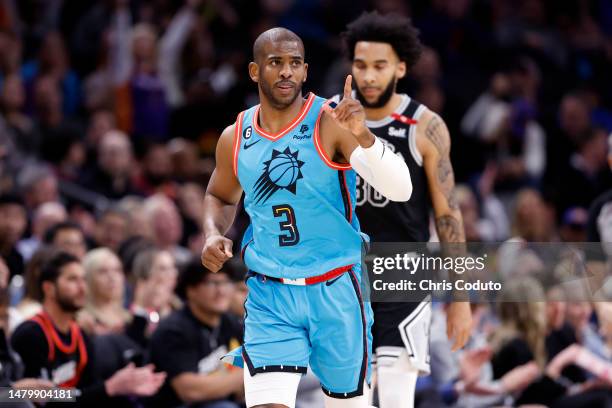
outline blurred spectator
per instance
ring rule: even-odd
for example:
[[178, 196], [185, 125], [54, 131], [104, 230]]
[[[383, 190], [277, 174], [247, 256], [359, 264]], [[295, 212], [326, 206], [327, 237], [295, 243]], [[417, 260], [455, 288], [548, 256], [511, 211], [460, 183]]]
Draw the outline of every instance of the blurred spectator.
[[[20, 36], [9, 30], [3, 30], [0, 34], [0, 71], [3, 76], [8, 76], [12, 74], [18, 74], [21, 62], [22, 54], [22, 42]], [[6, 6], [10, 7], [7, 3]]]
[[[551, 210], [544, 201], [540, 193], [536, 190], [530, 188], [520, 190], [515, 198], [511, 229], [512, 235], [499, 249], [497, 262], [500, 274], [507, 280], [543, 273], [545, 264], [541, 256], [543, 247], [537, 243], [556, 241], [554, 217]], [[536, 247], [532, 248], [530, 243], [535, 243]]]
[[0, 257], [0, 288], [7, 288], [9, 284], [10, 271], [7, 265], [2, 257]]
[[128, 216], [122, 211], [117, 208], [109, 208], [101, 214], [96, 223], [95, 240], [97, 245], [103, 247], [107, 247], [116, 252], [118, 251], [120, 246], [128, 237]]
[[[589, 210], [589, 215], [587, 227], [587, 240], [590, 242], [602, 242], [603, 252], [610, 259], [612, 259], [612, 232], [612, 186], [607, 191], [602, 194], [594, 201]], [[612, 132], [608, 137], [608, 155], [607, 157], [609, 169], [612, 173]]]
[[556, 103], [561, 98], [560, 104], [548, 108], [555, 111], [556, 115], [552, 120], [553, 122], [548, 128], [556, 135], [554, 142], [547, 145], [548, 155], [549, 162], [546, 171], [544, 183], [546, 189], [553, 190], [553, 198], [554, 196], [554, 189], [558, 184], [559, 173], [565, 174], [570, 171], [570, 158], [576, 151], [578, 146], [582, 144], [584, 137], [592, 132], [591, 110], [584, 98], [578, 92], [563, 90], [563, 94], [558, 95], [555, 101]]
[[17, 245], [25, 231], [27, 224], [27, 217], [23, 202], [18, 196], [6, 194], [0, 196], [0, 254], [6, 263], [10, 271], [11, 277], [15, 275], [22, 275], [24, 270], [24, 263], [22, 255], [18, 252]]
[[577, 342], [596, 355], [604, 359], [608, 359], [605, 343], [599, 334], [597, 329], [590, 321], [593, 315], [594, 310], [592, 305], [588, 300], [588, 294], [585, 289], [577, 284], [572, 284], [566, 288], [566, 296], [567, 300], [566, 315], [567, 322], [574, 331]]
[[173, 256], [179, 266], [183, 265], [188, 262], [191, 256], [189, 251], [185, 248], [179, 245], [183, 232], [183, 227], [181, 218], [177, 208], [173, 201], [159, 193], [146, 199], [143, 210], [149, 226], [153, 234], [152, 239], [158, 248], [164, 250], [169, 251]]
[[135, 182], [135, 186], [139, 191], [148, 196], [157, 193], [161, 193], [174, 198], [177, 194], [175, 185], [172, 181], [172, 163], [170, 153], [166, 145], [157, 143], [151, 143], [146, 149], [144, 156], [142, 160], [141, 172]]
[[[581, 135], [581, 139], [577, 144], [577, 151], [570, 156], [568, 165], [559, 173], [555, 174], [555, 203], [560, 216], [569, 208], [574, 206], [587, 207], [612, 184], [612, 175], [608, 167], [607, 158], [607, 134], [600, 128]], [[576, 188], [580, 188], [580, 193], [576, 194]]]
[[458, 204], [462, 214], [466, 240], [468, 242], [477, 242], [490, 240], [491, 236], [490, 231], [485, 230], [489, 225], [483, 225], [480, 218], [478, 204], [474, 195], [470, 189], [466, 186], [459, 185], [455, 187], [455, 192]]
[[[446, 306], [434, 308], [432, 324], [431, 353], [432, 374], [430, 379], [422, 377], [417, 385], [420, 390], [421, 403], [427, 407], [427, 403], [434, 403], [439, 406], [443, 404], [460, 407], [487, 407], [499, 404], [511, 395], [520, 393], [538, 374], [539, 370], [536, 364], [532, 362], [515, 367], [499, 379], [494, 380], [492, 365], [490, 360], [492, 352], [486, 340], [491, 331], [495, 331], [497, 327], [491, 327], [491, 311], [486, 305], [472, 304], [472, 309], [474, 326], [469, 341], [464, 350], [455, 353], [451, 352], [451, 345], [444, 331]], [[435, 390], [434, 395], [425, 391], [431, 388]]]
[[537, 102], [538, 90], [540, 83], [540, 71], [532, 59], [522, 58], [508, 72], [495, 74], [491, 80], [490, 89], [481, 95], [464, 116], [461, 125], [462, 129], [466, 134], [475, 136], [491, 146], [492, 154], [498, 164], [497, 181], [498, 187], [512, 190], [525, 185], [537, 185], [544, 173], [546, 162], [546, 133], [537, 120], [538, 109]]
[[220, 359], [230, 350], [238, 346], [242, 341], [243, 334], [241, 325], [237, 319], [228, 313], [233, 291], [233, 283], [228, 275], [222, 271], [214, 274], [203, 268], [199, 261], [193, 261], [186, 266], [181, 273], [177, 290], [180, 296], [186, 300], [185, 306], [161, 321], [151, 340], [151, 361], [160, 369], [168, 373], [167, 382], [150, 406], [176, 407], [185, 404], [214, 408], [238, 408], [243, 388], [243, 374], [241, 369], [226, 367]]
[[564, 138], [575, 146], [581, 144], [584, 135], [588, 134], [590, 130], [591, 124], [589, 107], [584, 100], [574, 93], [569, 93], [562, 98], [559, 110], [559, 121], [560, 129]]
[[[146, 250], [153, 249], [155, 248], [154, 244], [148, 239], [142, 236], [134, 235], [124, 241], [117, 252], [122, 262], [128, 285], [132, 290], [136, 280], [133, 274], [134, 261], [137, 255]], [[130, 299], [131, 297], [131, 291], [130, 293]]]
[[446, 98], [443, 89], [438, 85], [434, 83], [427, 83], [422, 85], [421, 85], [415, 95], [415, 97], [425, 105], [429, 107], [429, 109], [436, 113], [440, 112], [444, 112], [445, 100]]
[[121, 129], [162, 142], [167, 138], [168, 123], [170, 106], [176, 106], [182, 104], [184, 96], [180, 85], [179, 72], [180, 53], [196, 20], [196, 16], [192, 9], [199, 4], [199, 1], [189, 1], [185, 7], [176, 14], [159, 42], [159, 50], [156, 28], [146, 23], [140, 23], [130, 28], [131, 15], [127, 4], [119, 2], [113, 17], [113, 28], [110, 51], [113, 82], [117, 87], [117, 115]]
[[538, 191], [531, 189], [525, 189], [518, 192], [514, 205], [514, 211], [512, 223], [512, 233], [514, 237], [529, 242], [548, 242], [555, 239], [554, 222], [550, 209], [543, 200], [541, 195]]
[[540, 284], [534, 278], [526, 278], [510, 282], [506, 285], [502, 299], [507, 301], [499, 304], [499, 316], [501, 320], [501, 327], [495, 331], [491, 340], [495, 354], [493, 358], [494, 372], [497, 378], [509, 370], [508, 366], [512, 366], [525, 363], [531, 360], [535, 360], [539, 366], [543, 367], [546, 361], [545, 339], [546, 327], [546, 318], [543, 300], [545, 296]]
[[599, 332], [604, 342], [606, 347], [605, 351], [607, 361], [612, 361], [612, 302], [605, 302], [601, 301], [594, 304], [599, 325]]
[[[25, 389], [29, 388], [44, 389], [54, 387], [50, 381], [43, 379], [27, 378], [23, 378], [23, 372], [24, 368], [19, 355], [15, 353], [9, 345], [8, 339], [9, 327], [9, 291], [5, 288], [0, 288], [0, 387], [10, 387], [16, 389]], [[10, 404], [16, 408], [34, 407], [30, 402], [16, 402]], [[0, 392], [0, 398], [9, 398], [8, 393], [4, 390]]]
[[87, 250], [87, 246], [83, 232], [79, 225], [71, 221], [66, 221], [55, 225], [46, 231], [44, 239], [45, 244], [50, 245], [58, 250], [64, 251], [82, 260]]
[[[507, 241], [493, 263], [503, 277], [519, 280], [548, 271], [544, 242], [585, 240], [601, 243], [578, 248], [586, 254], [588, 274], [604, 277], [590, 286], [601, 295], [612, 293], [609, 261], [612, 257], [612, 173], [605, 165], [605, 150], [612, 167], [612, 77], [609, 73], [612, 62], [612, 8], [610, 2], [522, 0], [404, 2], [400, 0], [315, 2], [187, 0], [0, 1], [0, 288], [10, 274], [11, 328], [41, 311], [38, 276], [45, 257], [61, 246], [82, 257], [88, 245], [110, 248], [124, 260], [126, 287], [122, 296], [133, 308], [123, 333], [95, 337], [96, 377], [108, 379], [129, 361], [146, 359], [148, 337], [161, 317], [179, 304], [172, 295], [175, 262], [180, 265], [201, 251], [202, 196], [214, 165], [213, 153], [220, 129], [254, 101], [256, 88], [246, 73], [254, 35], [277, 24], [293, 29], [305, 42], [310, 69], [306, 89], [323, 95], [336, 93], [347, 70], [336, 34], [365, 7], [411, 16], [426, 46], [418, 64], [398, 88], [442, 115], [453, 138], [453, 163], [458, 184], [456, 197], [463, 214], [467, 238], [471, 241]], [[565, 292], [555, 285], [546, 293], [546, 365], [529, 362], [515, 367], [494, 381], [492, 361], [485, 361], [484, 330], [476, 328], [468, 349], [441, 365], [447, 380], [432, 385], [420, 380], [423, 390], [434, 390], [434, 406], [444, 403], [474, 407], [531, 400], [523, 390], [530, 382], [554, 381], [579, 397], [601, 377], [571, 362], [589, 348], [609, 358], [612, 340], [608, 303], [565, 305]], [[542, 310], [518, 306], [513, 319], [505, 318], [500, 334], [519, 321], [532, 321]], [[232, 311], [238, 318], [243, 315], [244, 282], [238, 282], [232, 296]], [[554, 406], [606, 406], [601, 400], [577, 401], [564, 394]], [[532, 327], [510, 340], [514, 362], [528, 355], [520, 340]], [[249, 219], [242, 210], [227, 236], [238, 240]], [[2, 204], [7, 194], [16, 191], [25, 205]], [[50, 248], [39, 247], [47, 229], [53, 230]], [[483, 325], [495, 324], [496, 316], [486, 314]], [[31, 255], [23, 277], [15, 273]], [[552, 388], [541, 392], [546, 396], [560, 395]], [[66, 218], [77, 223], [81, 231], [64, 223]], [[119, 315], [108, 300], [109, 316]], [[443, 324], [435, 328], [446, 342]], [[147, 268], [133, 267], [137, 257]], [[141, 402], [122, 400], [127, 407]], [[554, 265], [555, 274], [567, 265]], [[154, 268], [170, 272], [149, 274]], [[98, 313], [105, 324], [108, 313]], [[548, 380], [538, 374], [549, 370]], [[61, 221], [62, 228], [48, 228]]]
[[62, 110], [62, 94], [60, 88], [60, 84], [55, 76], [51, 74], [45, 74], [36, 78], [33, 84], [34, 88], [35, 120], [36, 130], [40, 135], [41, 144], [39, 153], [42, 158], [55, 163], [61, 155], [56, 149], [62, 149], [66, 139], [78, 139], [82, 132], [80, 122], [73, 116], [66, 116]]
[[128, 219], [128, 224], [127, 229], [129, 237], [140, 236], [138, 237], [151, 238], [152, 236], [152, 231], [145, 214], [143, 210], [144, 206], [144, 201], [141, 197], [133, 196], [127, 196], [120, 200], [117, 206], [118, 209], [126, 214]]
[[148, 323], [145, 335], [149, 336], [154, 330], [161, 319], [179, 307], [180, 301], [174, 295], [178, 274], [174, 259], [170, 252], [156, 249], [148, 249], [140, 252], [135, 257], [132, 268], [132, 275], [135, 280], [133, 300], [130, 310], [134, 315], [145, 317]]
[[540, 404], [573, 407], [590, 407], [595, 405], [604, 406], [610, 401], [605, 393], [599, 394], [580, 393], [573, 395], [566, 395], [568, 387], [558, 380], [563, 368], [576, 361], [577, 349], [571, 346], [558, 355], [548, 364], [545, 338], [546, 330], [546, 310], [543, 301], [545, 295], [540, 284], [532, 278], [519, 279], [506, 283], [499, 305], [499, 313], [501, 321], [501, 327], [495, 331], [492, 340], [494, 355], [492, 360], [494, 377], [499, 378], [510, 370], [520, 365], [534, 361], [544, 371], [542, 375], [534, 377], [532, 381], [516, 399], [515, 404]]
[[31, 235], [28, 239], [23, 239], [18, 243], [17, 247], [25, 262], [29, 261], [32, 256], [38, 249], [42, 243], [46, 232], [49, 228], [56, 224], [63, 222], [67, 220], [67, 213], [65, 207], [61, 204], [57, 202], [47, 202], [37, 207], [32, 218]]
[[248, 289], [244, 280], [240, 280], [235, 282], [235, 287], [234, 294], [232, 298], [231, 306], [230, 311], [233, 315], [241, 320], [245, 319], [244, 318], [245, 312], [244, 306], [248, 292]]
[[203, 246], [203, 240], [202, 225], [204, 212], [203, 207], [205, 190], [199, 184], [193, 183], [185, 183], [180, 188], [178, 194], [178, 203], [183, 224], [183, 232], [181, 242], [187, 246], [196, 257]]
[[88, 295], [86, 304], [78, 316], [78, 321], [81, 327], [90, 334], [102, 335], [112, 333], [122, 333], [131, 315], [124, 307], [125, 280], [120, 259], [110, 249], [102, 247], [89, 251], [83, 260]]
[[83, 87], [83, 103], [88, 112], [92, 112], [92, 117], [98, 112], [113, 108], [114, 98], [114, 90], [112, 78], [109, 68], [109, 57], [108, 52], [110, 36], [107, 30], [103, 33], [100, 33], [100, 37], [98, 54], [95, 62], [96, 68], [85, 79]]
[[[569, 346], [578, 343], [575, 331], [567, 322], [567, 298], [564, 288], [559, 285], [555, 285], [546, 290], [546, 316], [548, 329], [548, 333], [546, 337], [546, 347], [549, 361], [551, 360]], [[570, 365], [563, 369], [561, 375], [575, 383], [580, 383], [586, 381], [588, 377], [588, 373], [581, 368], [575, 365]]]
[[78, 181], [86, 161], [86, 147], [82, 139], [81, 135], [73, 132], [67, 132], [62, 135], [60, 139], [55, 141], [58, 145], [53, 155], [47, 155], [48, 160], [55, 164], [55, 170], [59, 179], [74, 182]]
[[111, 111], [105, 110], [97, 110], [91, 114], [89, 125], [87, 130], [86, 141], [89, 147], [94, 148], [99, 145], [99, 143], [105, 134], [116, 128], [115, 119]]
[[95, 236], [96, 224], [96, 220], [93, 213], [93, 210], [79, 203], [73, 203], [69, 211], [69, 219], [73, 222], [80, 228], [83, 235], [87, 247], [94, 245], [94, 242], [91, 241], [91, 238]]
[[411, 82], [410, 88], [415, 90], [414, 97], [420, 102], [427, 106], [436, 113], [443, 114], [446, 100], [445, 90], [442, 85], [442, 74], [439, 54], [433, 49], [429, 47], [424, 47], [421, 55], [412, 69], [407, 81]]
[[167, 146], [171, 156], [173, 169], [172, 174], [177, 182], [182, 182], [197, 181], [200, 176], [199, 160], [197, 146], [193, 143], [184, 139], [176, 138], [169, 141]]
[[586, 227], [588, 219], [588, 213], [586, 209], [579, 207], [572, 207], [565, 211], [563, 215], [559, 232], [559, 235], [562, 241], [569, 242], [581, 242], [586, 241]]
[[21, 299], [15, 307], [11, 309], [10, 326], [10, 332], [12, 333], [16, 327], [24, 321], [32, 317], [41, 311], [42, 305], [42, 294], [40, 290], [39, 279], [42, 268], [57, 251], [51, 247], [45, 246], [41, 246], [33, 255], [27, 264], [24, 277], [24, 291]]
[[127, 135], [119, 131], [113, 130], [104, 134], [97, 145], [97, 165], [85, 176], [81, 182], [82, 185], [109, 198], [118, 199], [135, 192], [131, 181], [134, 162], [131, 143]]
[[566, 297], [563, 288], [559, 284], [546, 289], [546, 317], [547, 329], [549, 333], [556, 330], [560, 330], [564, 326], [565, 322], [567, 306], [566, 301]]
[[77, 257], [64, 253], [57, 253], [43, 268], [40, 278], [41, 290], [43, 294], [43, 311], [17, 328], [13, 334], [11, 344], [24, 363], [24, 376], [29, 377], [47, 379], [61, 387], [78, 387], [82, 394], [77, 398], [78, 406], [108, 406], [113, 403], [111, 398], [123, 395], [150, 395], [156, 392], [165, 379], [165, 373], [154, 374], [151, 366], [139, 368], [129, 365], [120, 370], [103, 383], [95, 378], [94, 351], [89, 337], [79, 328], [74, 319], [77, 312], [84, 306], [86, 297], [86, 288], [83, 269]]
[[241, 258], [233, 258], [224, 263], [224, 269], [227, 273], [234, 283], [234, 289], [229, 311], [232, 314], [241, 321], [245, 318], [245, 309], [244, 307], [248, 290], [246, 283], [246, 277], [247, 269]]
[[466, 235], [466, 241], [471, 242], [497, 242], [502, 241], [508, 237], [509, 231], [509, 222], [503, 206], [499, 200], [492, 194], [482, 195], [483, 202], [481, 209], [474, 193], [470, 188], [464, 185], [458, 185], [455, 190], [456, 198], [462, 213], [464, 226]]
[[33, 211], [41, 205], [47, 202], [59, 202], [58, 182], [50, 167], [46, 165], [32, 164], [25, 167], [19, 174], [17, 180], [19, 190], [25, 202], [28, 212]]
[[[169, 24], [166, 32], [160, 40], [159, 45], [158, 68], [160, 77], [163, 83], [167, 102], [170, 106], [175, 107], [182, 105], [185, 101], [185, 96], [181, 82], [181, 53], [192, 31], [198, 22], [198, 17], [197, 13], [198, 9], [203, 2], [200, 0], [186, 0], [184, 5], [174, 16], [172, 20]], [[224, 15], [231, 6], [222, 6], [217, 3], [217, 11]]]
[[435, 83], [441, 80], [442, 76], [440, 57], [436, 50], [429, 47], [424, 47], [420, 57], [412, 69], [411, 75], [411, 79], [417, 81], [422, 84]]
[[78, 77], [75, 72], [70, 69], [70, 64], [69, 57], [62, 36], [57, 32], [47, 32], [40, 47], [40, 52], [37, 60], [26, 62], [23, 66], [21, 72], [27, 87], [32, 87], [38, 78], [45, 75], [53, 76], [61, 83], [61, 108], [64, 114], [69, 115], [76, 113], [79, 106], [80, 98], [80, 85]]
[[0, 122], [4, 132], [7, 132], [17, 149], [12, 154], [21, 154], [24, 158], [37, 156], [40, 146], [40, 141], [34, 131], [34, 125], [31, 119], [26, 116], [22, 110], [25, 103], [25, 91], [23, 83], [21, 79], [18, 75], [14, 74], [4, 78], [2, 93], [0, 97], [0, 105], [1, 111]]
[[509, 48], [528, 49], [533, 53], [549, 60], [550, 62], [560, 66], [566, 62], [567, 55], [567, 51], [558, 31], [555, 27], [547, 24], [546, 8], [544, 0], [524, 0], [517, 3], [509, 3], [513, 6], [505, 19], [499, 22], [496, 28], [495, 33], [498, 43], [503, 47]]

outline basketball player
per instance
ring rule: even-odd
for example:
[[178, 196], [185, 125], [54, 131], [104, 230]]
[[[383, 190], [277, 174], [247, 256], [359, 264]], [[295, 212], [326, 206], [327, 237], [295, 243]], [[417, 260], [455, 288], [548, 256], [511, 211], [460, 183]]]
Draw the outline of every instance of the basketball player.
[[262, 33], [253, 44], [254, 61], [249, 64], [249, 75], [258, 85], [260, 104], [240, 113], [235, 123], [224, 130], [217, 145], [216, 167], [209, 183], [205, 199], [203, 265], [215, 272], [232, 256], [232, 242], [224, 236], [234, 218], [237, 205], [244, 191], [244, 206], [252, 221], [244, 235], [241, 253], [248, 268], [244, 347], [225, 356], [236, 365], [246, 365], [244, 372], [246, 402], [249, 407], [294, 407], [299, 380], [309, 364], [321, 382], [327, 407], [359, 408], [368, 406], [371, 347], [371, 307], [361, 299], [360, 282], [362, 236], [354, 213], [356, 172], [387, 198], [396, 201], [408, 201], [412, 190], [408, 168], [398, 156], [391, 154], [366, 127], [363, 106], [351, 96], [351, 75], [346, 77], [344, 99], [332, 110], [323, 99], [311, 94], [303, 98], [301, 88], [307, 76], [303, 42], [293, 33], [281, 27]]
[[[454, 176], [450, 160], [450, 136], [444, 121], [435, 113], [407, 95], [396, 93], [397, 81], [404, 77], [417, 60], [421, 50], [418, 33], [409, 20], [398, 16], [383, 16], [373, 12], [364, 14], [348, 26], [343, 38], [352, 62], [352, 73], [356, 83], [355, 95], [365, 108], [367, 127], [409, 166], [414, 191], [409, 202], [394, 202], [377, 193], [367, 181], [358, 176], [357, 212], [363, 231], [370, 235], [373, 242], [427, 242], [429, 238], [429, 219], [432, 206], [439, 240], [443, 242], [465, 242], [461, 213], [453, 196]], [[392, 408], [412, 406], [417, 375], [429, 373], [428, 339], [431, 316], [431, 300], [427, 296], [422, 302], [402, 303], [373, 303], [374, 317], [373, 338], [380, 408]], [[453, 351], [461, 348], [468, 339], [471, 326], [471, 314], [468, 302], [453, 302], [447, 309], [447, 332], [449, 339], [454, 337]]]

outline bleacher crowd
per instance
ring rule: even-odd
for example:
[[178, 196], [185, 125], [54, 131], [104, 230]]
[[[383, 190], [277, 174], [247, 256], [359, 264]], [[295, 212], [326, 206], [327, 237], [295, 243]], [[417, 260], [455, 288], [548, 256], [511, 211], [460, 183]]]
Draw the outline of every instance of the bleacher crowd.
[[[77, 387], [80, 406], [237, 408], [243, 403], [242, 372], [220, 362], [221, 355], [241, 342], [245, 270], [238, 253], [220, 274], [211, 274], [201, 266], [203, 197], [214, 163], [214, 147], [222, 129], [234, 121], [237, 113], [257, 102], [257, 88], [246, 75], [253, 41], [261, 31], [281, 24], [303, 37], [310, 69], [305, 89], [327, 97], [337, 93], [351, 65], [342, 51], [339, 33], [365, 9], [411, 16], [426, 47], [421, 58], [398, 87], [440, 114], [450, 129], [458, 198], [468, 242], [612, 242], [612, 2], [608, 0], [433, 0], [426, 2], [394, 0], [92, 0], [0, 0], [0, 387]], [[612, 407], [612, 303], [588, 301], [564, 285], [542, 286], [536, 273], [525, 273], [504, 288], [508, 297], [520, 292], [532, 301], [473, 305], [475, 328], [467, 349], [452, 355], [444, 331], [444, 304], [437, 304], [432, 329], [432, 376], [419, 380], [418, 402], [424, 406], [483, 406], [530, 403], [559, 407]], [[307, 376], [297, 402], [301, 408], [323, 406], [316, 379]], [[249, 218], [242, 211], [228, 237], [238, 242]], [[539, 260], [523, 257], [516, 268], [535, 272]], [[610, 275], [611, 261], [599, 260]]]

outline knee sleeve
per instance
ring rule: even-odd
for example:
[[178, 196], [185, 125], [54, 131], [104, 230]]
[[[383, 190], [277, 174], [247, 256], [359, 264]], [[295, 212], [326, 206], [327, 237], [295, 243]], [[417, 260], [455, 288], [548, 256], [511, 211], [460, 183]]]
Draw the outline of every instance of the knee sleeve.
[[299, 373], [273, 372], [267, 373], [259, 373], [254, 376], [250, 375], [249, 370], [245, 368], [244, 373], [245, 397], [247, 407], [251, 407], [266, 404], [281, 404], [289, 408], [295, 408], [297, 390], [302, 375]]

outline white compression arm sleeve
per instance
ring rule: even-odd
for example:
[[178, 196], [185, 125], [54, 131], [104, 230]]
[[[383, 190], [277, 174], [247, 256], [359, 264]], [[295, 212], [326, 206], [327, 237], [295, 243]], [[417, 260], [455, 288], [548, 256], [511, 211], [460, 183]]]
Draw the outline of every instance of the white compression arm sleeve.
[[383, 195], [392, 201], [408, 201], [412, 193], [412, 184], [409, 170], [406, 164], [402, 159], [389, 149], [376, 137], [374, 144], [366, 149], [359, 146], [353, 151], [350, 157], [350, 164], [363, 179]]

